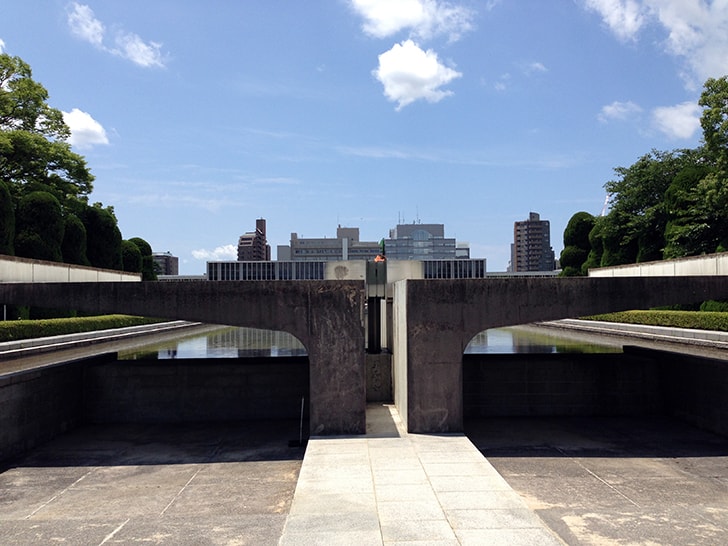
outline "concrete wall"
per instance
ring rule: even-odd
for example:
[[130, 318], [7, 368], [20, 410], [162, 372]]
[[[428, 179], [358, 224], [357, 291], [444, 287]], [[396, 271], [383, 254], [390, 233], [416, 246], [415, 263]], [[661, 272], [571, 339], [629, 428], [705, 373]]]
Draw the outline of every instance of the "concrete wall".
[[0, 460], [4, 460], [22, 453], [54, 437], [75, 427], [82, 422], [83, 392], [83, 372], [86, 362], [95, 362], [95, 359], [0, 376]]
[[505, 354], [465, 355], [463, 361], [463, 398], [465, 418], [499, 416], [613, 416], [658, 414], [663, 411], [659, 363], [650, 356], [640, 356], [629, 353], [591, 354]]
[[[512, 278], [465, 280], [407, 280], [395, 284], [394, 315], [406, 318], [394, 326], [395, 403], [410, 432], [461, 432], [463, 427], [462, 378], [462, 356], [468, 343], [477, 333], [490, 328], [582, 316], [592, 314], [714, 299], [728, 299], [728, 276], [691, 276], [686, 277], [594, 278]], [[396, 384], [406, 380], [406, 389]]]
[[648, 262], [605, 268], [589, 269], [588, 277], [624, 277], [665, 276], [693, 276], [716, 275], [728, 275], [728, 253], [715, 254], [662, 261]]
[[0, 255], [0, 282], [26, 282], [30, 283], [45, 282], [127, 282], [141, 281], [141, 274], [93, 268], [83, 266]]
[[363, 323], [364, 281], [262, 281], [254, 282], [222, 281], [216, 282], [190, 281], [186, 282], [93, 283], [0, 283], [0, 303], [43, 306], [53, 301], [53, 307], [100, 313], [110, 312], [284, 331], [294, 335], [305, 347], [310, 361], [311, 433], [317, 435], [356, 434], [365, 432], [366, 396], [366, 376], [364, 358], [364, 327]]
[[258, 358], [143, 361], [116, 361], [86, 367], [84, 391], [84, 416], [86, 421], [94, 423], [168, 423], [245, 420], [252, 419], [295, 419], [300, 417], [301, 398], [308, 418], [309, 396], [308, 362], [305, 357], [268, 359]]

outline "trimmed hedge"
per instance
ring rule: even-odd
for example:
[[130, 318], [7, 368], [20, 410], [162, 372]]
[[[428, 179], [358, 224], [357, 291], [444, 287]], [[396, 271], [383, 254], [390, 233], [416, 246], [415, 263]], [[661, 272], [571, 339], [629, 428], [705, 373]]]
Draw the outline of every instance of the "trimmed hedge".
[[11, 341], [92, 331], [133, 326], [162, 322], [158, 319], [120, 315], [107, 315], [105, 316], [47, 319], [37, 320], [26, 320], [4, 321], [0, 322], [0, 342]]
[[629, 311], [583, 317], [586, 320], [595, 320], [611, 322], [694, 329], [721, 331], [728, 331], [728, 313], [715, 312], [676, 311], [660, 310], [635, 310]]

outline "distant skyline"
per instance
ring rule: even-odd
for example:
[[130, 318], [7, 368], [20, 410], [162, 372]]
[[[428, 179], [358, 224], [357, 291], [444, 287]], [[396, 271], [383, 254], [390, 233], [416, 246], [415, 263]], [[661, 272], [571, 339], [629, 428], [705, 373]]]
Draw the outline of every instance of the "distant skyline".
[[469, 244], [472, 258], [487, 258], [489, 271], [506, 270], [515, 221], [525, 220], [532, 210], [551, 223], [551, 244], [559, 257], [565, 225], [576, 211], [600, 214], [614, 167], [630, 165], [649, 151], [696, 147], [701, 141], [698, 100], [705, 78], [728, 75], [728, 1], [719, 0], [313, 0], [309, 2], [136, 0], [122, 2], [46, 0], [41, 10], [35, 2], [7, 0], [0, 5], [0, 51], [23, 58], [49, 92], [49, 104], [65, 112], [74, 150], [84, 155], [96, 179], [90, 200], [114, 206], [124, 238], [144, 237], [156, 252], [171, 252], [180, 258], [180, 274], [204, 274], [206, 260], [236, 259], [238, 237], [255, 226], [256, 218], [266, 218], [270, 246], [287, 245], [292, 231], [303, 237], [335, 237], [337, 225], [360, 228], [361, 240], [379, 241], [400, 221], [444, 224], [447, 236]]

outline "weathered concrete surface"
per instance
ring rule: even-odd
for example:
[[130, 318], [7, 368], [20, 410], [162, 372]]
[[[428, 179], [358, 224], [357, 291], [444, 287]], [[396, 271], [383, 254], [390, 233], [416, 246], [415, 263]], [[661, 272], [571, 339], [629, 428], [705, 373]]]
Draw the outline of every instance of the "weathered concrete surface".
[[298, 438], [298, 420], [232, 423], [169, 425], [123, 425], [80, 428], [37, 449], [7, 467], [0, 468], [0, 543], [6, 546], [24, 546], [34, 544], [135, 544], [140, 543], [190, 545], [277, 545], [292, 501], [304, 451], [299, 447], [289, 448], [289, 439]]
[[728, 544], [728, 439], [689, 426], [679, 421], [656, 417], [632, 418], [498, 418], [466, 420], [465, 429], [469, 438], [528, 505], [567, 545], [668, 545]]
[[401, 281], [395, 285], [394, 351], [395, 402], [409, 432], [462, 432], [463, 409], [462, 402], [462, 356], [469, 341], [476, 333], [490, 328], [624, 310], [646, 308], [661, 305], [728, 298], [728, 277], [590, 278], [508, 278], [465, 280], [415, 280]]
[[286, 331], [298, 338], [306, 348], [310, 363], [310, 391], [311, 433], [319, 435], [361, 433], [365, 432], [366, 384], [364, 359], [363, 298], [365, 284], [361, 281], [298, 281], [220, 282], [191, 282], [89, 283], [52, 283], [42, 284], [22, 283], [0, 284], [0, 302], [71, 309], [95, 313], [120, 313]]

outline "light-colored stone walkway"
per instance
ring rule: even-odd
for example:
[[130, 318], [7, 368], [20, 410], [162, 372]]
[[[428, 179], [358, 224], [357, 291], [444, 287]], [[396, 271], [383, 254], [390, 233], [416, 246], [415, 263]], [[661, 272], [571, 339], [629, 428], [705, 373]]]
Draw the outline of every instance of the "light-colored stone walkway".
[[327, 545], [484, 545], [502, 545], [555, 546], [563, 544], [546, 527], [464, 435], [423, 435], [407, 434], [403, 431], [395, 408], [391, 406], [370, 406], [367, 413], [368, 432], [366, 436], [343, 438], [313, 438], [309, 441], [291, 507], [280, 542], [280, 546]]

